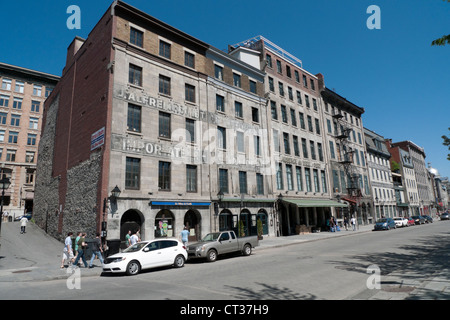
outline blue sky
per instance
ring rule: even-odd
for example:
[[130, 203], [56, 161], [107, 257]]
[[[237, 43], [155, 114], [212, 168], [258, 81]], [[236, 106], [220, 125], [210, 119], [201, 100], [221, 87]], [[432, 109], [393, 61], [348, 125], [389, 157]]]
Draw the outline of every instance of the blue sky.
[[[444, 176], [450, 176], [450, 163], [447, 159], [448, 148], [443, 146], [441, 136], [450, 134], [450, 45], [438, 47], [430, 45], [431, 41], [450, 32], [450, 3], [440, 0], [318, 0], [311, 1], [287, 0], [270, 1], [262, 0], [127, 0], [129, 4], [195, 37], [220, 49], [226, 49], [228, 44], [234, 44], [258, 35], [262, 35], [303, 61], [303, 68], [314, 74], [321, 73], [325, 76], [325, 85], [350, 101], [366, 109], [362, 119], [365, 127], [395, 141], [410, 140], [426, 149], [426, 160]], [[103, 0], [43, 0], [39, 1], [9, 1], [1, 4], [0, 19], [4, 27], [0, 44], [0, 61], [53, 74], [60, 75], [65, 62], [67, 47], [75, 36], [87, 37], [90, 31], [113, 1]], [[70, 15], [65, 12], [70, 5], [78, 5], [81, 10], [81, 30], [69, 30], [65, 24]], [[370, 15], [366, 11], [370, 5], [378, 5], [381, 13], [381, 29], [369, 30], [365, 24]]]

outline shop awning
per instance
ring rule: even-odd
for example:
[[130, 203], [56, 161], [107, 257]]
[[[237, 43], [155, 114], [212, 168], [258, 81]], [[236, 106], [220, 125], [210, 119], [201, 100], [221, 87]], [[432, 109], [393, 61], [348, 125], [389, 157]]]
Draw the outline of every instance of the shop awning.
[[162, 205], [181, 206], [208, 206], [212, 203], [210, 202], [202, 202], [184, 201], [151, 201], [151, 205]]
[[291, 203], [296, 205], [299, 207], [346, 207], [349, 206], [345, 203], [324, 199], [291, 199], [283, 198], [283, 201]]

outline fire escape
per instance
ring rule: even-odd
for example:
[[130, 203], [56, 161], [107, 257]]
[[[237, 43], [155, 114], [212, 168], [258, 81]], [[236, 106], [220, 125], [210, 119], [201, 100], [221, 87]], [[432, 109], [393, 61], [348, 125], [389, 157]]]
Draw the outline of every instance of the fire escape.
[[[347, 194], [341, 199], [348, 200], [355, 204], [359, 204], [359, 201], [362, 196], [359, 180], [360, 180], [360, 176], [356, 170], [353, 157], [356, 151], [352, 148], [352, 144], [349, 139], [352, 130], [344, 119], [339, 109], [333, 116], [336, 130], [335, 140], [339, 142], [340, 148], [338, 148], [338, 161], [342, 168], [347, 181], [346, 184]], [[341, 189], [345, 189], [343, 185]]]

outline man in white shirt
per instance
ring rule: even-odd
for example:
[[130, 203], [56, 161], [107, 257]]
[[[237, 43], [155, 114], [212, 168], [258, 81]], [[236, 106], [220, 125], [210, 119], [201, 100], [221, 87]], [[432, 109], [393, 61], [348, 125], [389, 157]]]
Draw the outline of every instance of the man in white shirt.
[[28, 221], [28, 219], [24, 216], [23, 216], [20, 221], [21, 225], [21, 234], [25, 233], [25, 229], [27, 225]]
[[130, 238], [130, 244], [131, 246], [137, 243], [138, 242], [138, 238], [136, 234], [137, 233], [133, 233], [133, 234]]

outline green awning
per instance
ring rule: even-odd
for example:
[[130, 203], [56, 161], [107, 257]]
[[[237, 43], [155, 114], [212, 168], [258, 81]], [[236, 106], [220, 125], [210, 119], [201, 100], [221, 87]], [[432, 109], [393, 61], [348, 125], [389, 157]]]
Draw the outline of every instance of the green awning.
[[348, 204], [331, 200], [323, 199], [300, 199], [290, 198], [292, 199], [283, 198], [283, 202], [284, 201], [297, 205], [299, 207], [348, 207]]

